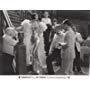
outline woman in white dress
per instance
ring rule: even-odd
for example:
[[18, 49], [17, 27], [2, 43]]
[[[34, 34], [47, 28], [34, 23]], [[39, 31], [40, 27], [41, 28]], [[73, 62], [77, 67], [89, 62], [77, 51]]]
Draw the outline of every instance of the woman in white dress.
[[64, 72], [64, 74], [68, 75], [72, 75], [73, 73], [73, 63], [75, 56], [75, 47], [74, 49], [75, 45], [75, 34], [72, 28], [72, 24], [69, 20], [65, 20], [63, 23], [65, 31], [66, 31], [64, 39], [64, 42], [67, 44], [63, 45], [62, 46], [61, 56], [62, 58], [62, 68]]
[[34, 40], [35, 41], [34, 44], [33, 50], [34, 60], [34, 64], [33, 62], [34, 66], [34, 71], [39, 74], [42, 74], [42, 70], [46, 68], [46, 57], [45, 53], [46, 53], [44, 49], [44, 45], [43, 32], [46, 31], [44, 30], [48, 28], [46, 27], [45, 23], [39, 21], [38, 19], [38, 15], [35, 13], [31, 16], [34, 16], [32, 18], [33, 20], [31, 22], [31, 28], [33, 32]]
[[27, 67], [33, 64], [32, 63], [32, 62], [30, 58], [31, 56], [31, 48], [32, 50], [31, 44], [31, 40], [30, 42], [31, 36], [32, 34], [30, 21], [26, 19], [27, 20], [24, 20], [21, 24], [23, 29], [24, 35], [24, 40], [23, 41], [26, 47], [26, 65]]

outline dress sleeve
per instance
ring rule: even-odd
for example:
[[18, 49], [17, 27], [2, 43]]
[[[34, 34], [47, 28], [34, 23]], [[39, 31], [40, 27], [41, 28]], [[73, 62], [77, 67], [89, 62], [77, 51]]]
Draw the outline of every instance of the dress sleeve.
[[47, 28], [47, 27], [45, 23], [44, 22], [40, 22], [40, 27], [44, 32]]

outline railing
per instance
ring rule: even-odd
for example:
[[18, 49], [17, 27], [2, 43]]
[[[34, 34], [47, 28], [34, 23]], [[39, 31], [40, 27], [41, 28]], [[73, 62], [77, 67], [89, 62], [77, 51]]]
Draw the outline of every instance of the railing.
[[[22, 74], [26, 74], [27, 73], [27, 70], [26, 70], [26, 57], [25, 57], [26, 51], [25, 51], [25, 47], [22, 42], [22, 44], [17, 43], [17, 45], [15, 47], [17, 47], [15, 50], [16, 51], [15, 57], [14, 58], [13, 61], [15, 61], [16, 62], [16, 67], [14, 67], [15, 70], [14, 70], [16, 74], [21, 74], [22, 75]], [[14, 26], [11, 18], [11, 19], [7, 10], [2, 10], [3, 13], [3, 16], [5, 21], [5, 20], [8, 26], [8, 27], [13, 27]], [[2, 69], [3, 72], [0, 73], [1, 75], [4, 74], [4, 63], [1, 64], [0, 66], [0, 68]], [[1, 68], [1, 65], [2, 65], [2, 68]], [[7, 71], [7, 74], [8, 74], [8, 71]], [[12, 64], [14, 64], [12, 63]], [[16, 57], [16, 58], [15, 58]], [[3, 61], [4, 62], [4, 61]], [[1, 63], [1, 62], [0, 62]], [[1, 70], [0, 70], [1, 71]]]
[[13, 27], [13, 25], [11, 21], [7, 12], [7, 10], [2, 10], [7, 23], [9, 27]]

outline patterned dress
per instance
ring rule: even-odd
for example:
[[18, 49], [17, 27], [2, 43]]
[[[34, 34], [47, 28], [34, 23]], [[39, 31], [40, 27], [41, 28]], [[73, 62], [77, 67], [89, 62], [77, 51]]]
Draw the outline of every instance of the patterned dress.
[[33, 54], [33, 63], [34, 71], [38, 73], [38, 74], [42, 74], [42, 69], [45, 68], [46, 68], [46, 57], [44, 47], [44, 42], [43, 35], [43, 31], [47, 28], [43, 22], [35, 21], [35, 20], [31, 22], [31, 28], [33, 32], [34, 39], [33, 42], [34, 40]]

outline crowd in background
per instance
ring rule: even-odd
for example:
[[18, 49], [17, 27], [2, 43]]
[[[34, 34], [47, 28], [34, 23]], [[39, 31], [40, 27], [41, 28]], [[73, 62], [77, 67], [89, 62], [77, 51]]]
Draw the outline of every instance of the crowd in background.
[[[3, 42], [3, 54], [4, 52], [3, 58], [5, 67], [4, 70], [5, 71], [4, 74], [12, 74], [16, 72], [17, 73], [16, 67], [17, 62], [16, 59], [17, 49], [16, 49], [18, 44], [24, 44], [25, 48], [25, 55], [26, 61], [25, 59], [26, 64], [26, 68], [28, 73], [30, 73], [42, 75], [54, 75], [55, 73], [53, 66], [53, 62], [56, 62], [55, 65], [59, 66], [64, 75], [74, 75], [74, 72], [82, 72], [81, 65], [81, 59], [80, 55], [81, 49], [81, 45], [87, 46], [90, 47], [90, 36], [85, 40], [84, 40], [79, 32], [78, 32], [76, 27], [73, 22], [70, 21], [72, 20], [66, 19], [60, 22], [62, 22], [63, 23], [58, 23], [58, 21], [55, 17], [52, 21], [49, 17], [49, 13], [48, 12], [44, 12], [44, 16], [42, 19], [37, 13], [33, 13], [31, 16], [31, 20], [26, 19], [22, 22], [21, 23], [20, 30], [14, 27], [8, 27], [5, 31], [4, 29]], [[12, 65], [13, 64], [15, 65]]]

